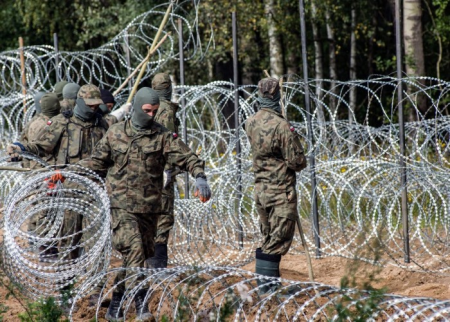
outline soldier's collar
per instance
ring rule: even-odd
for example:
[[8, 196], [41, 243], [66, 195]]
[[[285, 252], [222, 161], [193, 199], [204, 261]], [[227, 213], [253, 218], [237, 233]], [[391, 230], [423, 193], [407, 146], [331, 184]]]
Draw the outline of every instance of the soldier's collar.
[[[156, 132], [160, 132], [161, 130], [159, 127], [155, 126], [155, 123], [157, 122], [154, 122], [151, 128], [147, 130], [143, 131], [140, 131], [136, 129], [132, 126], [131, 119], [130, 119], [125, 122], [124, 123], [124, 132], [130, 137], [132, 137], [136, 135], [147, 135], [152, 134]], [[127, 130], [128, 127], [128, 132]]]
[[271, 113], [275, 114], [283, 118], [285, 117], [280, 113], [272, 109], [267, 107], [263, 107], [263, 108], [260, 109], [266, 111], [267, 111]]

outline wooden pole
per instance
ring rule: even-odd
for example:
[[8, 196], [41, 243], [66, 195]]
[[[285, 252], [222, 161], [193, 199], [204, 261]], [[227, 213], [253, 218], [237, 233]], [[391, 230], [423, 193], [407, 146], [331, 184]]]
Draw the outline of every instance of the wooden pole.
[[171, 33], [170, 31], [169, 33], [167, 33], [155, 47], [152, 51], [150, 51], [144, 59], [136, 68], [127, 78], [122, 84], [119, 88], [114, 91], [113, 96], [116, 96], [127, 84], [137, 73], [146, 61], [148, 62], [149, 59], [157, 50], [164, 42]]
[[22, 37], [19, 37], [19, 50], [20, 54], [21, 70], [22, 89], [23, 99], [23, 105], [24, 111], [25, 113], [27, 109], [26, 106], [26, 84], [25, 65], [25, 60], [23, 48], [24, 46]]
[[139, 85], [139, 83], [142, 77], [146, 70], [147, 65], [152, 52], [155, 48], [158, 42], [160, 36], [164, 27], [166, 24], [171, 10], [173, 5], [173, 2], [171, 2], [160, 25], [156, 35], [153, 41], [152, 45], [149, 50], [149, 54], [147, 56], [148, 58], [144, 60], [144, 61], [139, 74], [136, 80], [132, 90], [127, 100], [127, 103], [131, 103], [133, 97], [136, 92]]

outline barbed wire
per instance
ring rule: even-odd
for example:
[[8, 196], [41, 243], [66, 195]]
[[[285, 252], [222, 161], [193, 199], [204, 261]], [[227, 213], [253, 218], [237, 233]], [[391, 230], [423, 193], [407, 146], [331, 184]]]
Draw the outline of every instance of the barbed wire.
[[[393, 264], [406, 269], [432, 273], [448, 274], [449, 181], [448, 177], [450, 126], [448, 108], [450, 83], [430, 77], [422, 77], [398, 79], [384, 76], [352, 81], [310, 80], [308, 85], [312, 95], [312, 118], [313, 142], [308, 141], [303, 81], [290, 74], [283, 86], [286, 116], [304, 141], [305, 154], [316, 156], [316, 169], [309, 167], [297, 175], [298, 207], [310, 251], [315, 249], [314, 232], [310, 219], [312, 197], [310, 171], [316, 172], [320, 228], [321, 256], [340, 256], [372, 262], [375, 248], [384, 250], [384, 264]], [[195, 199], [185, 199], [184, 176], [177, 176], [174, 226], [169, 245], [169, 263], [176, 267], [165, 270], [130, 269], [132, 279], [146, 281], [127, 290], [123, 303], [127, 312], [139, 287], [147, 286], [153, 314], [159, 319], [165, 315], [174, 319], [182, 313], [197, 319], [218, 319], [225, 304], [232, 303], [235, 319], [274, 320], [335, 319], [333, 308], [345, 295], [352, 295], [356, 290], [343, 290], [327, 285], [266, 278], [237, 268], [252, 261], [261, 239], [253, 195], [253, 176], [249, 142], [245, 134], [245, 120], [259, 109], [255, 85], [235, 87], [231, 82], [220, 81], [198, 86], [174, 86], [176, 100], [184, 99], [187, 105], [178, 112], [180, 116], [186, 113], [187, 144], [205, 161], [213, 199], [204, 205]], [[23, 154], [25, 158], [41, 163], [45, 170], [29, 172], [0, 171], [0, 202], [3, 209], [3, 256], [5, 272], [31, 297], [53, 296], [62, 301], [61, 291], [72, 290], [74, 307], [97, 286], [102, 288], [101, 300], [107, 299], [117, 286], [111, 277], [121, 269], [108, 269], [112, 252], [108, 198], [101, 178], [86, 170], [62, 170], [67, 180], [50, 191], [45, 183], [54, 170], [35, 156]], [[165, 13], [157, 7], [133, 20], [123, 31], [102, 47], [85, 52], [56, 52], [52, 46], [29, 46], [24, 48], [26, 60], [27, 95], [21, 93], [21, 70], [18, 50], [0, 53], [0, 149], [15, 141], [35, 111], [32, 97], [36, 91], [51, 91], [57, 78], [79, 83], [93, 83], [109, 89], [117, 88], [143, 57], [144, 49], [153, 40], [149, 36], [157, 27], [151, 23]], [[448, 321], [448, 302], [425, 298], [407, 298], [387, 294], [380, 305], [379, 318], [407, 320], [437, 318]], [[397, 93], [399, 80], [404, 83], [404, 101], [410, 122], [406, 123], [406, 152], [411, 254], [412, 264], [404, 264], [400, 195], [403, 188], [400, 183], [398, 108]], [[194, 59], [203, 50], [196, 24], [184, 19], [181, 5], [171, 13], [170, 24], [181, 18], [187, 31], [185, 42], [186, 59]], [[170, 60], [179, 58], [174, 50], [175, 38], [171, 35], [150, 63], [143, 79], [149, 78]], [[84, 219], [80, 233], [65, 235], [61, 233], [67, 211]], [[259, 296], [256, 279], [264, 279], [279, 286], [264, 299]], [[234, 91], [239, 91], [239, 126], [234, 123]], [[0, 151], [0, 166], [21, 167], [20, 163], [10, 163], [5, 152]], [[290, 252], [296, 254], [305, 253], [297, 235]], [[118, 105], [127, 98], [129, 89], [125, 88], [117, 97]], [[351, 91], [357, 92], [358, 104], [349, 101]], [[37, 219], [37, 228], [29, 230], [28, 223]], [[235, 154], [239, 136], [241, 154]], [[286, 297], [287, 288], [297, 290]], [[127, 60], [126, 51], [131, 52], [131, 62]], [[95, 313], [100, 313], [100, 302]]]

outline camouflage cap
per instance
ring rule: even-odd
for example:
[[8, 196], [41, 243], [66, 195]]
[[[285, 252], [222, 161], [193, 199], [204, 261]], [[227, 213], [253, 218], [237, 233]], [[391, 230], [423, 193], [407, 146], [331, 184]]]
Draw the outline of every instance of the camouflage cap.
[[101, 98], [101, 94], [99, 89], [97, 86], [90, 84], [86, 84], [88, 85], [83, 85], [79, 90], [77, 95], [78, 97], [83, 99], [84, 100], [86, 105], [97, 105], [104, 104], [104, 103]]
[[152, 88], [156, 90], [165, 89], [170, 87], [172, 83], [171, 82], [170, 76], [166, 73], [159, 73], [155, 75], [152, 80]]
[[259, 81], [258, 86], [258, 95], [263, 98], [268, 98], [273, 99], [279, 91], [280, 89], [279, 85], [279, 81], [275, 78], [269, 77], [271, 78], [265, 78]]

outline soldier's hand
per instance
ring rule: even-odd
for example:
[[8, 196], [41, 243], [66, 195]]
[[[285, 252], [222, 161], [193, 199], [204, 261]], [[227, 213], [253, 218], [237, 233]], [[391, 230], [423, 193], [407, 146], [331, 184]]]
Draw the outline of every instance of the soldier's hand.
[[11, 144], [7, 146], [6, 150], [7, 154], [11, 157], [9, 161], [12, 162], [16, 162], [21, 160], [22, 158], [20, 153], [22, 152], [22, 148], [18, 145], [14, 144]]
[[132, 103], [127, 103], [123, 105], [119, 108], [126, 114], [129, 114], [130, 112], [130, 108], [131, 110]]
[[201, 176], [197, 176], [195, 184], [195, 191], [194, 196], [199, 198], [202, 203], [207, 202], [211, 197], [211, 191], [207, 183], [207, 179]]
[[125, 115], [129, 114], [130, 109], [132, 105], [130, 104], [132, 103], [126, 103], [119, 108], [110, 113], [110, 115], [112, 115], [116, 117], [119, 122], [123, 119]]

